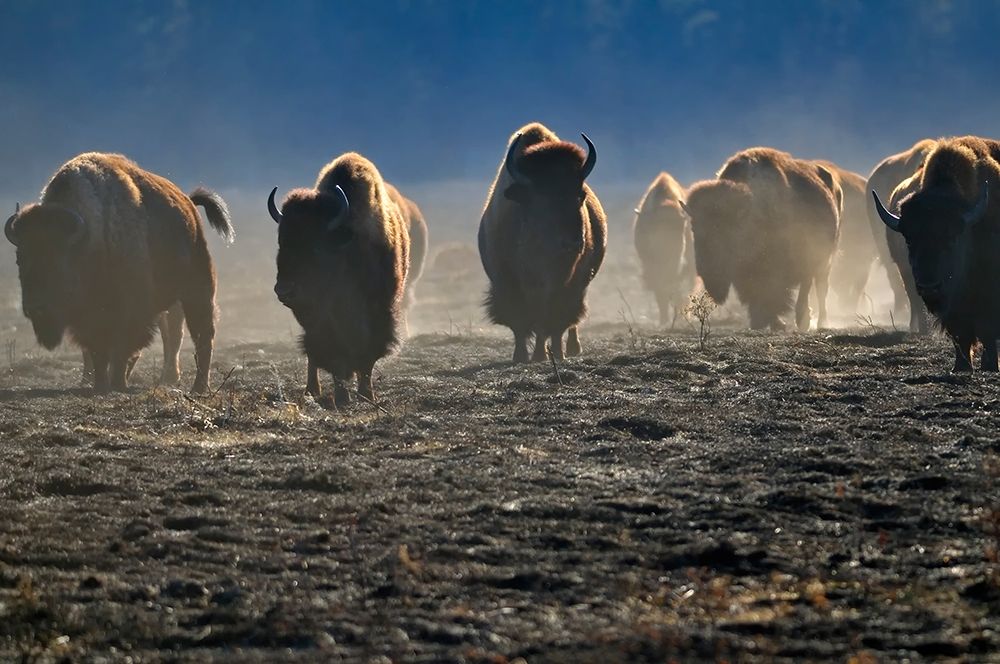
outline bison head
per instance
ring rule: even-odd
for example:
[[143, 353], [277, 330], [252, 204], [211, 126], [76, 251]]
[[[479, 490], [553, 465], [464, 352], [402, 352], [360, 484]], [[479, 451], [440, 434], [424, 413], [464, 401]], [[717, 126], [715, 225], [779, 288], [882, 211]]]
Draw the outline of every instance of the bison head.
[[952, 191], [926, 190], [916, 192], [901, 200], [899, 216], [889, 212], [882, 203], [876, 193], [872, 192], [877, 212], [888, 228], [901, 233], [906, 241], [910, 263], [918, 291], [931, 311], [940, 311], [966, 286], [964, 278], [976, 246], [974, 230], [985, 217], [989, 203], [989, 182], [983, 184], [975, 200], [971, 202]]
[[80, 302], [79, 292], [83, 267], [83, 257], [80, 248], [87, 235], [85, 221], [75, 212], [57, 204], [45, 203], [28, 206], [12, 215], [5, 224], [5, 236], [16, 248], [17, 265], [21, 287], [23, 313], [31, 321], [37, 339], [42, 346], [51, 350], [60, 344], [66, 329]]
[[753, 260], [746, 250], [751, 244], [748, 218], [752, 210], [752, 193], [746, 185], [726, 180], [714, 180], [696, 184], [691, 190], [686, 202], [682, 204], [691, 221], [696, 267], [707, 291], [714, 300], [721, 304], [725, 302], [735, 275], [747, 260]]
[[544, 265], [537, 265], [542, 271], [568, 275], [584, 248], [587, 213], [585, 205], [588, 189], [584, 182], [596, 163], [597, 155], [596, 148], [587, 136], [582, 135], [588, 147], [586, 157], [578, 146], [565, 142], [542, 142], [531, 146], [518, 156], [520, 140], [520, 134], [511, 143], [505, 161], [505, 168], [511, 179], [502, 194], [518, 205], [520, 226], [519, 233], [521, 248], [536, 257], [544, 256]]
[[342, 260], [342, 253], [354, 237], [354, 231], [349, 219], [349, 202], [342, 188], [338, 186], [332, 191], [322, 191], [301, 189], [291, 192], [283, 203], [281, 211], [275, 205], [274, 198], [277, 188], [273, 189], [268, 200], [268, 211], [278, 226], [277, 280], [274, 290], [280, 302], [297, 312], [307, 303], [310, 293], [323, 292], [323, 284], [327, 282], [330, 268]]

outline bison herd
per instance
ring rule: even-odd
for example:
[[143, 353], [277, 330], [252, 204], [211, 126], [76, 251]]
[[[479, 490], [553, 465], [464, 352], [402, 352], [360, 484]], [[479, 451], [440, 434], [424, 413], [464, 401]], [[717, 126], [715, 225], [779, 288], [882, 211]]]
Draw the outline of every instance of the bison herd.
[[[974, 347], [982, 344], [981, 369], [998, 371], [996, 339], [1000, 334], [1000, 265], [991, 254], [1000, 234], [1000, 204], [989, 191], [1000, 179], [1000, 141], [967, 137], [924, 141], [879, 163], [867, 179], [826, 161], [806, 160], [767, 147], [741, 150], [726, 161], [715, 176], [685, 189], [668, 173], [657, 174], [635, 209], [634, 240], [644, 284], [655, 295], [662, 325], [673, 324], [692, 290], [700, 286], [720, 304], [735, 290], [753, 329], [782, 330], [791, 311], [799, 331], [811, 326], [810, 293], [814, 293], [823, 327], [830, 281], [844, 302], [854, 307], [863, 293], [870, 265], [878, 258], [886, 266], [898, 306], [908, 300], [911, 331], [927, 332], [929, 310], [956, 345], [955, 371], [972, 370]], [[186, 195], [169, 181], [116, 154], [85, 153], [61, 166], [42, 191], [40, 202], [18, 208], [5, 224], [5, 236], [15, 246], [23, 309], [41, 346], [52, 350], [68, 335], [81, 349], [96, 392], [126, 389], [132, 366], [159, 326], [164, 348], [163, 383], [178, 381], [178, 355], [185, 319], [196, 350], [195, 392], [208, 390], [215, 329], [215, 273], [196, 206], [204, 209], [210, 226], [230, 242], [234, 231], [225, 202], [203, 187]], [[302, 346], [308, 361], [307, 392], [320, 398], [319, 368], [333, 375], [335, 406], [350, 402], [349, 382], [357, 378], [357, 396], [373, 402], [372, 368], [399, 344], [406, 312], [427, 251], [427, 227], [419, 207], [386, 182], [371, 160], [348, 152], [323, 167], [313, 188], [295, 189], [278, 206], [272, 189], [266, 206], [277, 227], [277, 299], [290, 309], [303, 329]], [[586, 312], [586, 291], [604, 261], [608, 224], [598, 196], [586, 182], [597, 161], [597, 147], [583, 134], [586, 149], [560, 139], [544, 125], [531, 122], [510, 137], [486, 201], [478, 231], [479, 256], [490, 283], [485, 303], [489, 319], [513, 331], [515, 364], [581, 354], [579, 325]]]

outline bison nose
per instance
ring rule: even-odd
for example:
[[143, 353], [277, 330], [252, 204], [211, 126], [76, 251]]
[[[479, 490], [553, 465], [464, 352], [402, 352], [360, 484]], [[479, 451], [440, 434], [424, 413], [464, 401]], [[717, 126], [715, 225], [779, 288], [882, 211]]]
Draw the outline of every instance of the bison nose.
[[274, 291], [279, 301], [287, 306], [292, 299], [295, 289], [294, 284], [286, 282], [277, 282], [274, 288]]

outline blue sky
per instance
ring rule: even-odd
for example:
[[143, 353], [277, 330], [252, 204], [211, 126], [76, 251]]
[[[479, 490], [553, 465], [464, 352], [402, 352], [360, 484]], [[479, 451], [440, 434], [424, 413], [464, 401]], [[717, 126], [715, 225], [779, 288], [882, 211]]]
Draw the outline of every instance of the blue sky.
[[639, 182], [639, 190], [660, 168], [672, 171], [684, 182], [709, 176], [730, 153], [751, 145], [770, 144], [804, 156], [825, 157], [861, 171], [920, 137], [962, 133], [997, 135], [1000, 1], [818, 0], [574, 2], [570, 0], [452, 1], [391, 0], [370, 2], [222, 0], [161, 2], [110, 0], [94, 2], [7, 0], [0, 7], [0, 192], [6, 195], [34, 194], [58, 165], [76, 153], [92, 149], [124, 152], [146, 167], [186, 183], [269, 189], [271, 183], [309, 183], [323, 162], [350, 148], [372, 157], [387, 177], [402, 184], [492, 178], [509, 132], [529, 120], [541, 120], [569, 139], [586, 130], [602, 155], [593, 177], [599, 183]]

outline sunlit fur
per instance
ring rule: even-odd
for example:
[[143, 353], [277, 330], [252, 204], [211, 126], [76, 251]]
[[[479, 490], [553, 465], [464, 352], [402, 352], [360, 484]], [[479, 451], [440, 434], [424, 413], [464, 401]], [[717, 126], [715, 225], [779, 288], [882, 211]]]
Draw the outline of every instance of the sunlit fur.
[[[1000, 265], [996, 258], [1000, 250], [1000, 149], [1000, 142], [968, 136], [938, 141], [920, 170], [894, 192], [894, 198], [899, 198], [900, 234], [905, 240], [916, 287], [924, 303], [956, 345], [955, 370], [971, 370], [971, 352], [977, 342], [983, 343], [982, 369], [997, 371], [996, 339], [1000, 334]], [[965, 218], [976, 207], [986, 182], [990, 188], [989, 204], [983, 217], [970, 227]]]
[[[59, 343], [62, 326], [94, 361], [96, 391], [126, 388], [128, 362], [149, 342], [160, 313], [181, 301], [196, 347], [198, 369], [195, 391], [207, 390], [215, 327], [215, 275], [201, 223], [192, 199], [163, 177], [147, 172], [120, 154], [85, 153], [69, 161], [56, 172], [43, 191], [40, 204], [26, 206], [15, 221], [23, 296], [28, 308], [47, 312], [33, 319], [40, 343], [50, 348]], [[233, 228], [223, 201], [210, 191], [200, 190], [192, 193], [199, 205], [205, 205], [211, 225], [229, 239]], [[71, 215], [82, 220], [84, 229], [78, 244], [67, 246], [65, 228]], [[62, 283], [59, 287], [39, 286], [38, 275], [44, 273]]]
[[[374, 164], [357, 153], [345, 153], [323, 168], [313, 189], [299, 189], [290, 193], [283, 203], [279, 237], [277, 281], [292, 293], [286, 302], [303, 328], [302, 347], [309, 361], [307, 388], [314, 396], [320, 396], [317, 368], [331, 373], [336, 381], [335, 403], [342, 404], [350, 399], [344, 383], [357, 373], [359, 394], [373, 400], [371, 375], [375, 362], [389, 353], [397, 345], [401, 308], [409, 261], [409, 234], [403, 217]], [[333, 193], [338, 185], [344, 190], [350, 205], [347, 216], [339, 216], [339, 200]]]
[[866, 180], [864, 176], [847, 170], [827, 161], [815, 162], [832, 173], [842, 194], [842, 208], [840, 216], [840, 232], [837, 250], [831, 270], [830, 285], [850, 314], [856, 311], [868, 280], [869, 273], [877, 255], [866, 210], [870, 202], [870, 194], [866, 189]]
[[936, 140], [924, 139], [914, 144], [910, 149], [888, 157], [877, 164], [869, 176], [865, 187], [867, 199], [865, 207], [879, 257], [885, 268], [895, 297], [895, 310], [902, 310], [904, 305], [910, 309], [910, 331], [927, 333], [928, 326], [924, 308], [916, 289], [906, 253], [906, 247], [902, 237], [887, 228], [878, 215], [871, 199], [871, 191], [875, 191], [891, 212], [899, 212], [896, 208], [890, 207], [888, 202], [894, 190], [905, 180], [917, 171], [936, 144]]
[[643, 283], [654, 294], [658, 307], [660, 324], [664, 325], [675, 320], [694, 284], [694, 257], [689, 225], [680, 205], [684, 197], [684, 190], [670, 174], [662, 171], [649, 186], [639, 203], [633, 227], [633, 240], [641, 267]]
[[403, 302], [403, 312], [412, 307], [415, 299], [414, 291], [422, 273], [427, 254], [428, 242], [428, 228], [423, 213], [415, 202], [401, 194], [395, 186], [386, 181], [385, 185], [391, 199], [398, 206], [409, 235], [409, 263], [407, 271]]
[[814, 163], [795, 159], [786, 153], [767, 148], [754, 148], [735, 154], [720, 170], [717, 180], [698, 183], [689, 191], [687, 205], [691, 213], [697, 271], [710, 295], [718, 301], [724, 301], [731, 285], [748, 310], [752, 329], [784, 327], [779, 317], [790, 309], [792, 289], [799, 288], [795, 309], [797, 326], [807, 330], [809, 323], [808, 293], [815, 282], [820, 309], [820, 325], [825, 324], [825, 301], [830, 264], [837, 239], [839, 219], [837, 197], [830, 181], [824, 181]]
[[585, 299], [587, 287], [601, 266], [606, 250], [607, 227], [605, 214], [596, 195], [581, 178], [585, 155], [579, 147], [559, 140], [557, 136], [539, 123], [532, 123], [515, 132], [504, 151], [504, 155], [517, 134], [521, 135], [516, 164], [532, 184], [526, 187], [513, 181], [502, 160], [485, 206], [479, 229], [480, 258], [491, 283], [485, 303], [491, 321], [511, 328], [515, 337], [514, 362], [527, 361], [526, 339], [535, 336], [534, 360], [545, 360], [546, 339], [551, 341], [551, 351], [556, 358], [563, 357], [562, 336], [568, 329], [566, 352], [572, 356], [580, 352], [577, 326], [586, 313]]

